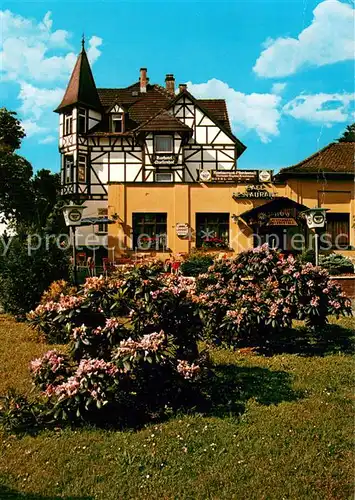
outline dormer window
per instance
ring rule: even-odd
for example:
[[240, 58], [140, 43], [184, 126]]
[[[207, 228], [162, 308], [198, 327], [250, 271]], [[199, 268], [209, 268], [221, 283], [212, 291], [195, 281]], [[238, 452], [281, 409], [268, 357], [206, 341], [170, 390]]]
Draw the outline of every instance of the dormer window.
[[124, 128], [123, 125], [123, 113], [116, 113], [111, 115], [111, 131], [114, 132], [119, 133], [123, 132]]
[[78, 111], [78, 133], [82, 134], [87, 132], [87, 110], [84, 108], [79, 108]]
[[173, 136], [171, 135], [157, 135], [155, 136], [154, 147], [155, 153], [173, 153]]
[[68, 135], [72, 134], [72, 125], [73, 119], [72, 112], [68, 113], [67, 112], [64, 116], [64, 135]]

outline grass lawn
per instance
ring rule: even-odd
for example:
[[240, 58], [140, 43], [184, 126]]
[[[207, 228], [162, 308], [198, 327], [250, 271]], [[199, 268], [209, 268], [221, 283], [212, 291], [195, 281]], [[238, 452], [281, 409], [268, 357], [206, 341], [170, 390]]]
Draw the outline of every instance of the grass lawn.
[[[46, 500], [63, 498], [75, 500], [162, 499], [347, 499], [352, 497], [353, 459], [353, 407], [351, 403], [354, 367], [349, 340], [355, 326], [354, 319], [343, 319], [327, 331], [324, 339], [305, 339], [302, 327], [298, 325], [286, 349], [282, 343], [273, 346], [262, 356], [246, 350], [239, 353], [215, 349], [213, 356], [219, 377], [211, 391], [216, 397], [216, 406], [209, 416], [193, 415], [183, 416], [136, 431], [116, 432], [91, 429], [45, 431], [36, 436], [19, 437], [0, 434], [0, 499]], [[15, 323], [10, 317], [0, 316], [0, 395], [11, 386], [23, 392], [29, 391], [28, 361], [48, 350], [48, 345], [37, 343], [27, 325]]]

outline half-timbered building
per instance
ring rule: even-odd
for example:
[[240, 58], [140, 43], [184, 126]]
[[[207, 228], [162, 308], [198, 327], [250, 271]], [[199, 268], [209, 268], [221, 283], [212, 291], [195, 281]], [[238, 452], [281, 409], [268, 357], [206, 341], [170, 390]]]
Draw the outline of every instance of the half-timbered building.
[[[62, 101], [56, 110], [60, 118], [59, 148], [61, 156], [62, 195], [75, 201], [82, 200], [86, 206], [84, 217], [102, 218], [102, 222], [95, 225], [94, 229], [83, 228], [80, 243], [87, 246], [108, 243], [113, 258], [143, 250], [153, 252], [165, 259], [169, 253], [188, 252], [195, 247], [229, 249], [235, 252], [249, 248], [267, 239], [270, 232], [280, 236], [279, 245], [288, 250], [293, 234], [305, 229], [298, 214], [307, 208], [324, 205], [324, 199], [319, 197], [319, 184], [326, 176], [313, 178], [304, 169], [286, 169], [276, 178], [270, 170], [238, 170], [238, 159], [246, 148], [232, 132], [225, 101], [221, 99], [196, 99], [182, 83], [176, 88], [173, 74], [166, 74], [165, 86], [150, 83], [146, 68], [141, 68], [137, 82], [125, 88], [96, 88], [84, 45], [78, 58]], [[354, 217], [354, 188], [349, 157], [341, 175], [329, 174], [327, 189], [331, 194], [326, 194], [331, 211], [341, 210], [333, 199], [345, 199], [349, 221]], [[330, 162], [342, 162], [345, 149], [338, 146]], [[350, 249], [355, 243], [354, 236], [348, 228], [347, 244]], [[107, 216], [112, 224], [106, 225]]]

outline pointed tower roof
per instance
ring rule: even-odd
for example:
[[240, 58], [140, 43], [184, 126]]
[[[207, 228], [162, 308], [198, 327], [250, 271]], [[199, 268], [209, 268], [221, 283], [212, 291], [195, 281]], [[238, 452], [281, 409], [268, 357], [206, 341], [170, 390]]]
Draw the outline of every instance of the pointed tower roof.
[[84, 45], [82, 41], [82, 49], [77, 60], [64, 96], [61, 103], [55, 110], [55, 112], [60, 112], [65, 108], [75, 104], [84, 105], [97, 110], [101, 111], [102, 107], [96, 87], [94, 79]]

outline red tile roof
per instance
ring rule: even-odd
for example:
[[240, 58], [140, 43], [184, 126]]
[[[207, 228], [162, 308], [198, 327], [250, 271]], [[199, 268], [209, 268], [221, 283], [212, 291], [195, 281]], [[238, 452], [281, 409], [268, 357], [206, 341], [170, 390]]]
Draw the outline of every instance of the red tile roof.
[[291, 176], [294, 174], [316, 174], [320, 173], [355, 174], [355, 169], [354, 162], [355, 146], [355, 142], [342, 142], [340, 143], [331, 143], [319, 151], [299, 163], [289, 167], [281, 169], [278, 176], [283, 177]]
[[[166, 109], [176, 96], [172, 95], [159, 85], [147, 85], [147, 91], [144, 95], [140, 93], [140, 84], [138, 82], [126, 88], [118, 88], [114, 89], [102, 88], [97, 89], [102, 106], [108, 111], [117, 101], [123, 106], [128, 108], [130, 118], [138, 123], [142, 123], [146, 121], [162, 109]], [[215, 120], [226, 128], [231, 132], [230, 124], [226, 104], [223, 99], [195, 99]]]
[[166, 110], [160, 112], [148, 121], [136, 129], [136, 132], [145, 131], [164, 131], [191, 132], [192, 134], [192, 129], [185, 124]]
[[225, 100], [221, 99], [197, 99], [197, 102], [205, 109], [221, 124], [231, 132], [231, 130], [229, 118], [226, 104]]

